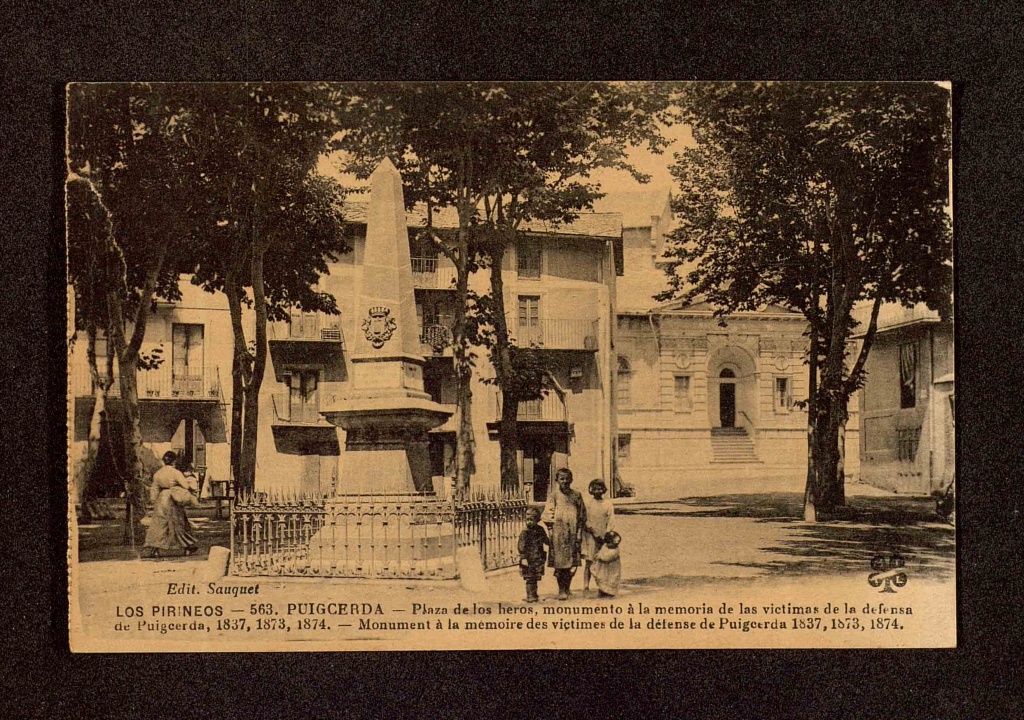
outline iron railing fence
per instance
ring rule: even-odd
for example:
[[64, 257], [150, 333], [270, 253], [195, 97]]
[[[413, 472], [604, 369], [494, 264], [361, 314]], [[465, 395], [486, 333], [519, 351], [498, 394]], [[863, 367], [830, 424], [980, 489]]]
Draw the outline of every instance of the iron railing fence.
[[525, 512], [529, 501], [524, 497], [504, 496], [499, 498], [472, 500], [456, 506], [456, 534], [458, 547], [478, 546], [484, 570], [494, 570], [518, 565], [518, 538], [525, 526]]
[[518, 561], [518, 537], [525, 525], [526, 498], [509, 496], [479, 497], [461, 503], [427, 494], [420, 498], [376, 496], [323, 497], [258, 493], [236, 498], [231, 515], [231, 574], [242, 576], [298, 576], [449, 579], [457, 577], [456, 552], [459, 547], [477, 546], [485, 571], [514, 566]]

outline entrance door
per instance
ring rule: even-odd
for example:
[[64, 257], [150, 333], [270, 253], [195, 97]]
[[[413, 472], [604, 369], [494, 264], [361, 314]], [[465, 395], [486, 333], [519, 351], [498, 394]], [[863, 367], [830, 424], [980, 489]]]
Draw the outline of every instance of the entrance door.
[[731, 379], [735, 377], [734, 373], [730, 369], [725, 369], [720, 373], [719, 394], [720, 420], [722, 428], [731, 428], [735, 426], [736, 412], [736, 385]]
[[551, 443], [545, 439], [536, 438], [523, 443], [523, 457], [522, 480], [529, 483], [532, 479], [533, 491], [533, 500], [537, 502], [546, 501], [550, 484], [553, 447]]

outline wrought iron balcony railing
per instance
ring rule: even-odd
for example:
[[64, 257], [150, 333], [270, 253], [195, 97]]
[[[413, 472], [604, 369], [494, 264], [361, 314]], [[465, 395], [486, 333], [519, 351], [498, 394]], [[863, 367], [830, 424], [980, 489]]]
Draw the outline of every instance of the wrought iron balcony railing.
[[142, 371], [138, 372], [138, 395], [140, 399], [152, 399], [209, 400], [219, 400], [221, 395], [221, 387], [218, 368], [184, 369], [164, 366], [155, 370]]
[[510, 323], [509, 331], [519, 347], [534, 346], [545, 349], [558, 350], [577, 350], [596, 351], [598, 347], [598, 320], [573, 319], [537, 319], [524, 324]]
[[[277, 393], [272, 395], [272, 401], [275, 425], [329, 425], [320, 413], [320, 398], [318, 392], [305, 399], [301, 399], [288, 393]], [[326, 403], [330, 398], [325, 398]]]
[[424, 289], [455, 290], [456, 270], [454, 266], [441, 261], [435, 257], [412, 257], [411, 262], [414, 287]]
[[420, 342], [423, 347], [423, 354], [433, 354], [438, 355], [451, 354], [452, 350], [453, 337], [451, 329], [447, 326], [442, 324], [429, 324], [421, 328], [420, 337]]
[[329, 316], [311, 313], [311, 314], [293, 314], [289, 321], [271, 323], [271, 339], [278, 340], [317, 341], [336, 342], [345, 345], [339, 316]]
[[[568, 414], [567, 405], [559, 394], [550, 390], [547, 395], [538, 400], [520, 402], [516, 419], [521, 422], [535, 422], [539, 421], [560, 422], [568, 422]], [[500, 420], [502, 412], [502, 396], [500, 391], [496, 391], [495, 396], [496, 419]]]
[[[150, 370], [138, 370], [137, 375], [137, 395], [139, 400], [172, 400], [217, 401], [222, 400], [221, 387], [218, 367], [184, 369], [171, 367], [166, 362], [163, 366]], [[82, 368], [72, 374], [72, 390], [76, 397], [93, 396], [95, 388], [87, 368]], [[120, 375], [115, 372], [114, 381], [107, 393], [108, 397], [120, 397]]]

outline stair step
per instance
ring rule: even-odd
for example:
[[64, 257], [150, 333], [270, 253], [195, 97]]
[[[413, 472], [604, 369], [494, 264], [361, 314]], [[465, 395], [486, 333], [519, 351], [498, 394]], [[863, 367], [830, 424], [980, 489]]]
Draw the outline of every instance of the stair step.
[[757, 456], [753, 440], [744, 428], [712, 428], [711, 434], [712, 448], [712, 456], [711, 464], [722, 465], [758, 465], [763, 464]]

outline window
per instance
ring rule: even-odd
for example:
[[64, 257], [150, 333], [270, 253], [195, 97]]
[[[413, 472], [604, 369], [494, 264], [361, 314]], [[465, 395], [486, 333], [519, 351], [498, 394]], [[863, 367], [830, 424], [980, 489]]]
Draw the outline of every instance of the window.
[[631, 405], [631, 369], [630, 364], [627, 358], [620, 356], [618, 359], [617, 382], [616, 386], [617, 390], [617, 406], [620, 408], [629, 408]]
[[775, 377], [774, 382], [774, 408], [776, 412], [787, 411], [791, 409], [793, 403], [792, 398], [791, 382], [789, 377]]
[[539, 312], [540, 296], [528, 296], [520, 295], [518, 299], [518, 327], [517, 340], [522, 344], [526, 345], [542, 342]]
[[619, 434], [617, 440], [617, 459], [620, 464], [626, 464], [630, 458], [631, 434]]
[[203, 342], [204, 328], [202, 324], [183, 324], [175, 323], [172, 327], [172, 392], [176, 395], [201, 395], [203, 382]]
[[692, 409], [692, 405], [690, 389], [691, 389], [691, 379], [689, 375], [676, 375], [674, 379], [674, 404], [675, 412], [690, 412]]
[[537, 240], [523, 239], [518, 242], [516, 247], [517, 265], [517, 269], [519, 278], [528, 279], [540, 279], [541, 275], [542, 257], [542, 248]]
[[899, 344], [899, 370], [900, 392], [900, 408], [912, 408], [916, 406], [917, 351], [916, 343]]
[[897, 460], [911, 462], [915, 460], [919, 443], [920, 433], [920, 428], [911, 428], [907, 429], [897, 429], [896, 433], [897, 439]]

